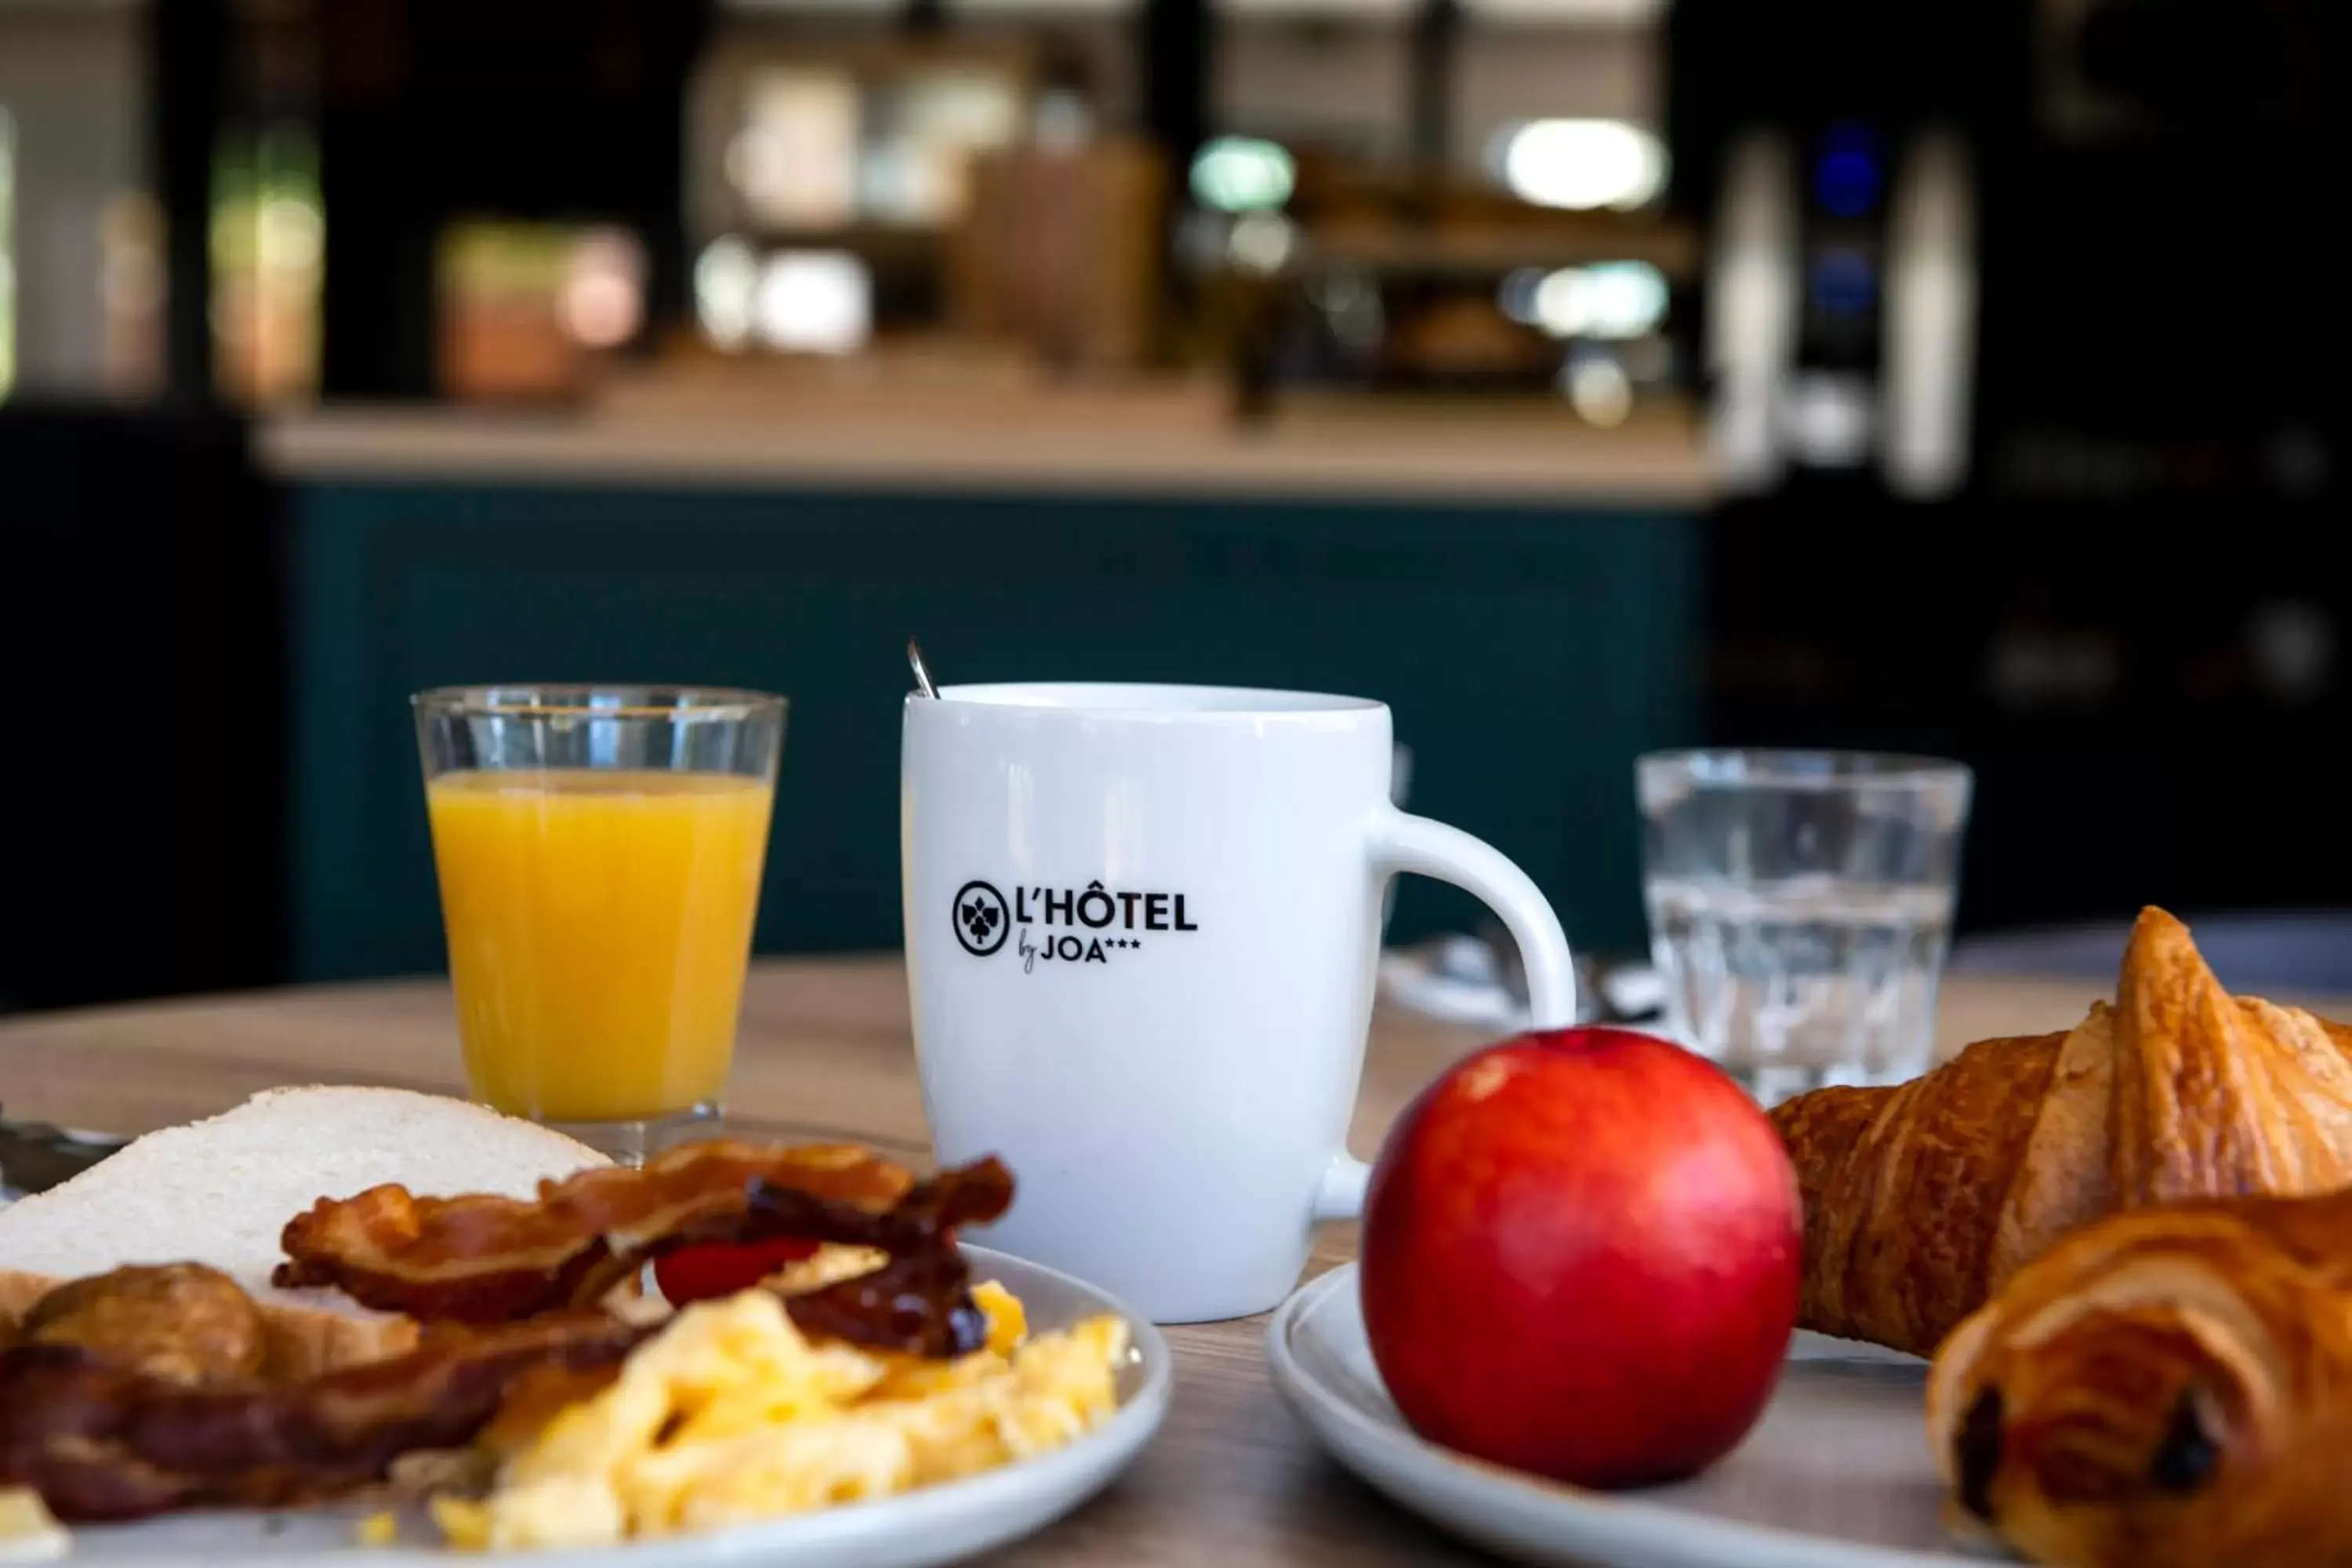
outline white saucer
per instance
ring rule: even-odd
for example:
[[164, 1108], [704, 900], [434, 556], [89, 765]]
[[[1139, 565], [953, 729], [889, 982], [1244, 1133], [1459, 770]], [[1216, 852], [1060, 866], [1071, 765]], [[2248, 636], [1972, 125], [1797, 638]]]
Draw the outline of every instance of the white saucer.
[[[524, 1553], [460, 1553], [431, 1547], [362, 1547], [352, 1533], [364, 1509], [182, 1515], [139, 1524], [74, 1530], [69, 1563], [133, 1562], [154, 1568], [266, 1563], [270, 1568], [452, 1568], [460, 1563], [527, 1563], [533, 1568], [740, 1568], [773, 1563], [797, 1568], [926, 1568], [982, 1553], [1037, 1531], [1087, 1500], [1122, 1471], [1148, 1444], [1166, 1414], [1171, 1388], [1171, 1352], [1158, 1330], [1114, 1298], [1066, 1274], [982, 1247], [964, 1247], [977, 1279], [999, 1280], [1024, 1302], [1033, 1332], [1062, 1328], [1096, 1314], [1114, 1311], [1127, 1320], [1135, 1351], [1119, 1382], [1120, 1408], [1108, 1422], [1066, 1447], [994, 1471], [872, 1502], [845, 1505], [756, 1525], [591, 1551], [536, 1551]], [[418, 1510], [402, 1518], [404, 1542], [433, 1538]]]
[[1945, 1492], [1927, 1449], [1922, 1415], [1925, 1363], [1871, 1346], [1799, 1333], [1768, 1412], [1738, 1450], [1696, 1479], [1633, 1493], [1601, 1495], [1488, 1465], [1428, 1443], [1409, 1430], [1382, 1386], [1365, 1337], [1356, 1265], [1335, 1269], [1297, 1290], [1274, 1316], [1266, 1348], [1273, 1382], [1287, 1405], [1343, 1465], [1397, 1501], [1444, 1528], [1505, 1554], [1532, 1563], [1632, 1568], [1968, 1568], [1986, 1561], [1953, 1542], [1939, 1522]]

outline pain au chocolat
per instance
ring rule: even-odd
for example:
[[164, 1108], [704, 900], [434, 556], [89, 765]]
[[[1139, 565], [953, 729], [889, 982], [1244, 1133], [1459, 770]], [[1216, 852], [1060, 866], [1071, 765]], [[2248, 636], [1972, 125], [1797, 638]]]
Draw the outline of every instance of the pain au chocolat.
[[2309, 1195], [2352, 1184], [2352, 1030], [2295, 1009], [2225, 992], [2177, 919], [2149, 908], [2131, 931], [2113, 1005], [2099, 1002], [2071, 1032], [1979, 1041], [1925, 1077], [1894, 1088], [1829, 1088], [1794, 1098], [1771, 1112], [1798, 1171], [1807, 1218], [1801, 1321], [1807, 1329], [1924, 1354], [2066, 1235], [2112, 1214], [2187, 1200], [2256, 1194]]
[[2352, 1192], [2311, 1197], [2212, 1200], [2120, 1213], [2075, 1233], [2016, 1275], [1991, 1304], [1964, 1321], [1939, 1350], [1927, 1392], [1929, 1442], [1954, 1495], [1956, 1521], [1979, 1528], [2053, 1568], [2318, 1568], [2352, 1563], [2352, 1489], [2344, 1485], [2344, 1456], [2352, 1440]]

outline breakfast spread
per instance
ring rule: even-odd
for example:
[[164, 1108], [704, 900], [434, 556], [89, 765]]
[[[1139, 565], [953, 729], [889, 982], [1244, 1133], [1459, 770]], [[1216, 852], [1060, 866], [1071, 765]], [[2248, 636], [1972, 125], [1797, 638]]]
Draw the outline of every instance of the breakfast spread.
[[[1929, 1357], [1923, 1416], [1950, 1526], [2054, 1568], [2181, 1568], [2338, 1562], [2352, 1524], [2335, 1466], [2352, 1418], [2352, 1029], [2222, 988], [2179, 921], [2149, 909], [2132, 931], [2115, 995], [2064, 1033], [1981, 1041], [1906, 1085], [1814, 1089], [1765, 1112], [1719, 1068], [1664, 1040], [1612, 1027], [1538, 1030], [1462, 1058], [1400, 1116], [1361, 1195], [1360, 1329], [1395, 1415], [1431, 1445], [1580, 1489], [1633, 1489], [1701, 1475], [1740, 1449], [1785, 1382], [1796, 1328]], [[1066, 1312], [1041, 1331], [1013, 1292], [975, 1275], [957, 1237], [1009, 1211], [1013, 1178], [987, 1156], [923, 1175], [860, 1146], [705, 1140], [622, 1167], [549, 1130], [430, 1095], [317, 1089], [271, 1091], [219, 1118], [159, 1132], [0, 1215], [0, 1563], [67, 1552], [69, 1528], [205, 1509], [367, 1508], [351, 1540], [387, 1545], [421, 1528], [459, 1551], [615, 1547], [888, 1498], [1020, 1463], [1083, 1439], [1118, 1409], [1129, 1320]]]
[[[37, 1261], [53, 1273], [0, 1272], [0, 1501], [30, 1541], [45, 1521], [122, 1521], [189, 1508], [271, 1508], [425, 1494], [449, 1544], [490, 1548], [610, 1542], [737, 1523], [898, 1492], [1009, 1464], [1075, 1440], [1112, 1413], [1129, 1349], [1125, 1320], [1111, 1314], [1032, 1334], [1022, 1302], [992, 1281], [974, 1282], [954, 1236], [1005, 1212], [1013, 1182], [992, 1159], [924, 1178], [852, 1145], [687, 1144], [638, 1169], [563, 1158], [542, 1129], [394, 1091], [320, 1089], [266, 1096], [222, 1118], [141, 1139], [112, 1161], [0, 1216], [0, 1262]], [[252, 1135], [278, 1129], [290, 1100], [339, 1122], [405, 1122], [341, 1164], [391, 1179], [279, 1215], [279, 1258], [262, 1274], [249, 1251], [256, 1205], [286, 1191], [285, 1151]], [[178, 1259], [141, 1203], [169, 1203], [136, 1178], [202, 1180], [220, 1164], [256, 1170], [261, 1199], [225, 1190], [201, 1225], [184, 1214]], [[492, 1172], [501, 1191], [418, 1197], [419, 1173], [457, 1165]], [[700, 1256], [717, 1261], [657, 1270], [679, 1300], [646, 1291], [647, 1265]], [[462, 1152], [439, 1146], [453, 1125], [474, 1145]], [[526, 1196], [518, 1172], [549, 1166]]]

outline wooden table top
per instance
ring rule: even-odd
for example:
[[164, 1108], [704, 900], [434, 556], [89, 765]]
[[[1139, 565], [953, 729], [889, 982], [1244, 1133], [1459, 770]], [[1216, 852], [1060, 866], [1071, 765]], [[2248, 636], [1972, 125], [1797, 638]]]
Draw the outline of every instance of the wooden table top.
[[[1022, 1565], [1361, 1564], [1487, 1562], [1441, 1536], [1355, 1482], [1323, 1455], [1281, 1406], [1261, 1363], [1262, 1319], [1170, 1330], [1178, 1368], [1173, 1408], [1156, 1443], [1119, 1483], [1080, 1512], [998, 1559]], [[11, 1116], [131, 1133], [215, 1112], [266, 1087], [312, 1082], [371, 1083], [462, 1093], [452, 1005], [443, 982], [420, 981], [205, 998], [29, 1017], [0, 1023], [0, 1100]], [[784, 1139], [853, 1139], [918, 1161], [927, 1157], [902, 968], [897, 957], [760, 963], [750, 984], [730, 1100], [734, 1128]], [[1350, 1143], [1368, 1158], [1410, 1095], [1447, 1063], [1483, 1042], [1476, 1034], [1386, 1011], [1377, 1017]], [[1945, 983], [1938, 1046], [2071, 1026], [2100, 988], [2092, 983], [2000, 981], [1954, 976]], [[1319, 1236], [1310, 1274], [1353, 1257], [1354, 1227], [1334, 1225]]]

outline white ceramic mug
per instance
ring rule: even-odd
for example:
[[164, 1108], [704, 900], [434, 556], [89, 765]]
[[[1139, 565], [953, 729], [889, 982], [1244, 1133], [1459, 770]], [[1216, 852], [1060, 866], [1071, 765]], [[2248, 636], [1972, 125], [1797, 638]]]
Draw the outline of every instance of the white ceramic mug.
[[1483, 841], [1391, 805], [1391, 715], [1379, 701], [1307, 693], [1179, 686], [1023, 684], [955, 687], [906, 701], [902, 754], [902, 891], [911, 1003], [926, 1114], [941, 1161], [1000, 1154], [1015, 1173], [1017, 1199], [988, 1243], [1082, 1276], [1163, 1322], [1227, 1319], [1272, 1308], [1297, 1282], [1317, 1220], [1357, 1215], [1369, 1171], [1344, 1150], [1373, 1002], [1383, 889], [1399, 870], [1455, 882], [1493, 906], [1520, 946], [1538, 1025], [1573, 1020], [1574, 976], [1561, 925], [1531, 879]]

